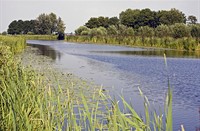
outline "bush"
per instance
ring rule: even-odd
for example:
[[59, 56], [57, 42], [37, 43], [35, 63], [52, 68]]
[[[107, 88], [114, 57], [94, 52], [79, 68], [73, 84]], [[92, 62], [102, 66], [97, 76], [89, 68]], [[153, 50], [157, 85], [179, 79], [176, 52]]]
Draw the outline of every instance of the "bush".
[[176, 23], [176, 24], [171, 26], [172, 31], [172, 35], [174, 38], [178, 38], [189, 37], [190, 35], [190, 31], [188, 27], [189, 26], [184, 25], [186, 24], [180, 23]]

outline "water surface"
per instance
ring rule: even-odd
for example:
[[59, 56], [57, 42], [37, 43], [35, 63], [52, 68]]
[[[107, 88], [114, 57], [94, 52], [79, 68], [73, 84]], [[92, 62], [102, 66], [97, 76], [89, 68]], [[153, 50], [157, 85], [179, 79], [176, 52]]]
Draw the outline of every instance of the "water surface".
[[[198, 53], [176, 51], [170, 50], [170, 51], [150, 49], [136, 48], [117, 46], [104, 45], [86, 44], [79, 44], [56, 41], [35, 41], [29, 40], [30, 45], [39, 48], [41, 51], [42, 55], [46, 55], [50, 57], [54, 60], [56, 67], [62, 69], [63, 71], [70, 72], [89, 81], [93, 81], [97, 84], [103, 85], [105, 89], [110, 90], [110, 94], [118, 99], [118, 94], [123, 94], [126, 100], [132, 103], [138, 112], [142, 114], [141, 110], [143, 110], [143, 105], [140, 95], [139, 97], [138, 87], [140, 87], [145, 95], [149, 98], [151, 102], [156, 108], [160, 107], [163, 108], [168, 85], [167, 81], [169, 77], [173, 92], [173, 118], [174, 130], [179, 130], [182, 123], [187, 131], [191, 131], [200, 127], [200, 116], [199, 112], [200, 106], [200, 61]], [[167, 68], [163, 56], [164, 52], [167, 56]], [[123, 104], [120, 101], [119, 104]]]

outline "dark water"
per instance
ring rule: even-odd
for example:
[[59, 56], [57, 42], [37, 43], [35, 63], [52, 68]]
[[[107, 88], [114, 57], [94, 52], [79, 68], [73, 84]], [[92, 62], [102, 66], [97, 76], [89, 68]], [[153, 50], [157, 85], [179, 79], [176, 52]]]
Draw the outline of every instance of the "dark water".
[[[106, 90], [110, 90], [111, 95], [117, 98], [118, 94], [123, 94], [126, 100], [131, 102], [139, 113], [140, 115], [143, 105], [138, 90], [138, 86], [149, 99], [154, 107], [163, 109], [167, 88], [167, 78], [170, 77], [170, 83], [173, 89], [173, 122], [174, 130], [179, 130], [182, 123], [187, 131], [194, 131], [200, 128], [200, 77], [200, 64], [199, 53], [193, 53], [173, 51], [156, 50], [152, 49], [132, 48], [116, 46], [111, 46], [88, 44], [79, 44], [56, 41], [31, 41], [27, 41], [33, 46], [37, 47], [41, 50], [42, 54], [51, 57], [55, 62], [56, 66], [64, 71], [72, 73], [89, 81], [93, 81], [97, 84], [102, 84]], [[163, 54], [165, 53], [167, 57], [167, 68], [164, 61]]]

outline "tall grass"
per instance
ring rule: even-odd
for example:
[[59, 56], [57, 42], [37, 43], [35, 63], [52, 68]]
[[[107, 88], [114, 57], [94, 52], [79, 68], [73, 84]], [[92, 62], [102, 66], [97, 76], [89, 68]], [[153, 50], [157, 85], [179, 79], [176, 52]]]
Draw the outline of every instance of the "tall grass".
[[[168, 90], [166, 102], [165, 112], [159, 115], [155, 112], [153, 112], [154, 116], [152, 119], [151, 112], [149, 109], [150, 104], [141, 90], [141, 95], [144, 100], [144, 108], [145, 116], [139, 116], [132, 106], [122, 97], [121, 98], [124, 108], [125, 109], [120, 109], [118, 101], [111, 98], [108, 93], [101, 88], [95, 88], [82, 80], [76, 80], [68, 81], [63, 85], [59, 77], [53, 71], [47, 74], [55, 79], [50, 79], [39, 72], [35, 72], [32, 68], [24, 67], [14, 59], [13, 50], [7, 46], [0, 46], [0, 56], [2, 61], [0, 65], [0, 130], [73, 130], [127, 130], [148, 131], [153, 130], [164, 131], [162, 130], [172, 131], [172, 93], [170, 87]], [[164, 116], [166, 120], [163, 121]], [[126, 112], [123, 110], [126, 109]]]
[[26, 39], [25, 41], [24, 37], [20, 36], [4, 36], [0, 35], [0, 46], [6, 46], [10, 47], [11, 52], [15, 54], [18, 53], [22, 52], [22, 51], [26, 46]]
[[66, 37], [66, 41], [73, 42], [93, 43], [100, 43], [107, 44], [122, 45], [135, 46], [144, 47], [148, 47], [165, 48], [181, 50], [194, 51], [198, 51], [200, 46], [200, 43], [194, 38], [190, 37], [180, 38], [176, 39], [171, 37], [165, 37], [161, 38], [157, 37], [145, 37], [143, 38], [139, 36], [92, 36], [94, 37], [88, 36], [78, 36], [71, 35], [67, 36]]
[[57, 40], [57, 35], [21, 35], [24, 37], [28, 40]]

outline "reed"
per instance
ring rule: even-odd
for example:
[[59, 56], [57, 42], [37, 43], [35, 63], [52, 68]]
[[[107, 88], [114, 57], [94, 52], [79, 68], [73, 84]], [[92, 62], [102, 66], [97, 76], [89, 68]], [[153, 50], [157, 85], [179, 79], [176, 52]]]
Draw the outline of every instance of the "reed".
[[105, 44], [122, 45], [131, 46], [136, 47], [134, 46], [141, 47], [147, 47], [162, 48], [175, 49], [179, 50], [194, 51], [198, 51], [199, 49], [199, 41], [198, 41], [194, 38], [190, 37], [178, 38], [177, 39], [170, 37], [162, 37], [164, 38], [156, 37], [149, 37], [131, 36], [91, 36], [76, 36], [70, 35], [72, 36], [66, 36], [66, 38], [65, 40], [70, 42], [89, 43]]

